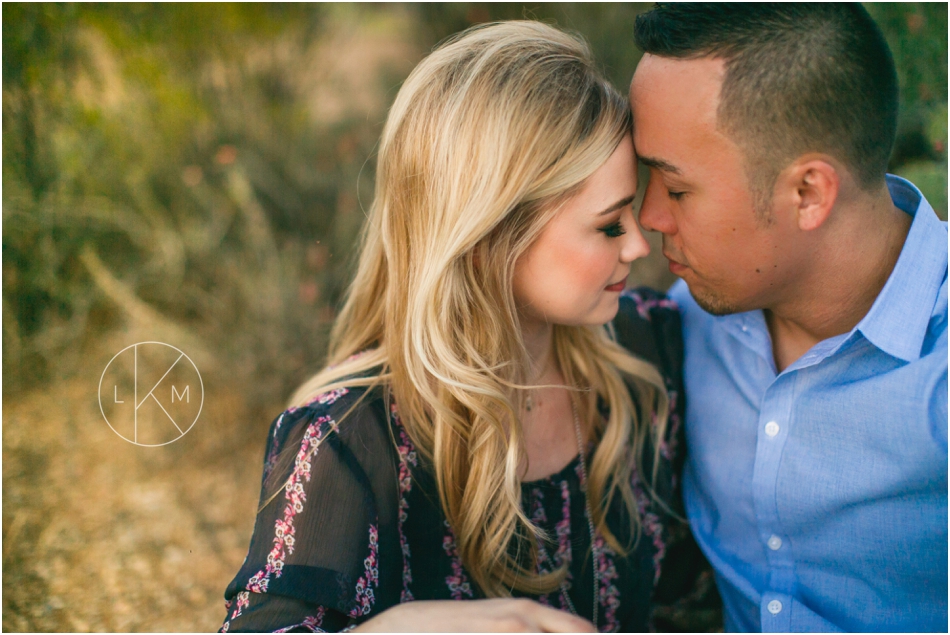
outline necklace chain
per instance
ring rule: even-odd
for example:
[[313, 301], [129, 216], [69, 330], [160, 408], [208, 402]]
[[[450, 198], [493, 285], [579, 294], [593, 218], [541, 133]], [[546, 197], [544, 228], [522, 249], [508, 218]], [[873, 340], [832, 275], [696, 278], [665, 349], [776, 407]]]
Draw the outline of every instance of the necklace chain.
[[[596, 544], [596, 532], [593, 521], [593, 516], [587, 489], [588, 477], [582, 434], [576, 405], [572, 396], [571, 401], [572, 416], [577, 444], [581, 477], [581, 487], [584, 493], [586, 519], [590, 535], [591, 555], [592, 555], [593, 587], [592, 620], [593, 624], [597, 629], [599, 609], [598, 594], [600, 584], [600, 574], [598, 564], [600, 554]], [[562, 580], [560, 584], [560, 589], [570, 611], [575, 617], [579, 615], [570, 597], [566, 582]], [[530, 412], [534, 406], [532, 398], [529, 394], [526, 399], [526, 410]]]

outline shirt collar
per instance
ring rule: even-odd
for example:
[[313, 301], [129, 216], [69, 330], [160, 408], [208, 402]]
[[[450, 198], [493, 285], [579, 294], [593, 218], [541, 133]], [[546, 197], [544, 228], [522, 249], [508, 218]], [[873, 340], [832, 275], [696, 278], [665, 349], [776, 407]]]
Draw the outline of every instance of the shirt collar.
[[948, 261], [947, 254], [948, 236], [946, 223], [939, 220], [931, 206], [915, 186], [903, 178], [887, 174], [887, 184], [892, 200], [897, 207], [914, 218], [894, 269], [869, 311], [856, 327], [871, 343], [884, 352], [908, 362], [919, 359], [926, 332], [941, 286], [946, 278]]
[[[901, 177], [887, 175], [886, 180], [892, 200], [897, 207], [914, 218], [894, 269], [869, 311], [852, 331], [821, 342], [786, 371], [814, 363], [833, 353], [858, 331], [877, 348], [890, 355], [908, 362], [919, 358], [930, 319], [941, 287], [947, 275], [947, 254], [948, 236], [946, 223], [939, 220], [931, 206], [915, 186]], [[771, 343], [763, 314], [761, 310], [717, 317], [717, 323], [735, 338], [756, 352], [774, 368]]]

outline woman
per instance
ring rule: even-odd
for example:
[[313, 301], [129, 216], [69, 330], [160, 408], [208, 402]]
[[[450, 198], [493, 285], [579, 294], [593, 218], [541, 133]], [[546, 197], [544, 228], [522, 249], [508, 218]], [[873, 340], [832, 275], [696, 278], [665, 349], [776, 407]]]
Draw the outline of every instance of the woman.
[[303, 386], [270, 428], [260, 507], [247, 559], [226, 593], [229, 614], [221, 630], [535, 630], [556, 631], [643, 630], [665, 546], [675, 447], [668, 441], [679, 419], [666, 413], [678, 376], [679, 324], [674, 308], [653, 294], [622, 293], [631, 262], [649, 252], [633, 216], [636, 170], [627, 102], [596, 72], [584, 42], [537, 22], [510, 22], [470, 29], [436, 49], [406, 80], [390, 112], [380, 144], [376, 197], [364, 232], [359, 268], [333, 332], [328, 367]]

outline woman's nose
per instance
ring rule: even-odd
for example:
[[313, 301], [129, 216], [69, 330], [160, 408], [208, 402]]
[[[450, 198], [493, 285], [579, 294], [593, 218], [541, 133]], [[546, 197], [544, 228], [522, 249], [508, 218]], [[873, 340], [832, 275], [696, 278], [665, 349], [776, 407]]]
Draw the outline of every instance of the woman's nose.
[[621, 253], [621, 261], [627, 263], [646, 256], [650, 253], [650, 247], [636, 223], [631, 221], [632, 227], [624, 236], [625, 240]]

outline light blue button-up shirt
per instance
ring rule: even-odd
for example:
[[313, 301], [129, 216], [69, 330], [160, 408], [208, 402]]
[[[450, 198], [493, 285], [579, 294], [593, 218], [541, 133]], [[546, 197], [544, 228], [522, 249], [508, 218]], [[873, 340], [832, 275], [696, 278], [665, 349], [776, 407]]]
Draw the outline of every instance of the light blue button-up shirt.
[[761, 311], [715, 317], [699, 308], [681, 280], [669, 294], [680, 304], [684, 322], [687, 437], [689, 452], [684, 475], [684, 499], [695, 538], [713, 565], [725, 608], [727, 631], [948, 631], [948, 453], [947, 228], [913, 184], [889, 175], [888, 184], [894, 204], [914, 218], [895, 268], [867, 315], [850, 332], [820, 342], [780, 374], [776, 372], [767, 324]]

